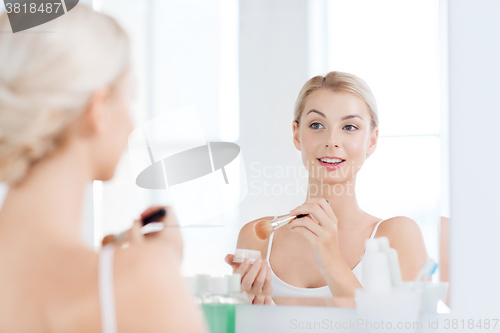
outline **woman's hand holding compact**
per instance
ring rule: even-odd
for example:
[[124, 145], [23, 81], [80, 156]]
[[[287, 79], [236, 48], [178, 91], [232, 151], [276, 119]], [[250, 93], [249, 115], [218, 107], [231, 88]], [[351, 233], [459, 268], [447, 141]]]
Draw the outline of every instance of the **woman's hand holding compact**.
[[338, 240], [337, 223], [337, 218], [334, 213], [327, 200], [323, 198], [314, 198], [308, 200], [302, 205], [290, 211], [290, 215], [310, 214], [304, 217], [295, 219], [286, 226], [294, 232], [304, 236], [311, 244], [318, 267], [321, 272], [326, 272], [326, 268], [333, 262], [341, 257]]
[[269, 305], [273, 304], [271, 294], [272, 294], [271, 273], [270, 268], [266, 260], [260, 259], [251, 264], [249, 259], [245, 259], [245, 261], [241, 263], [237, 263], [233, 262], [234, 254], [229, 254], [225, 257], [225, 261], [233, 268], [233, 273], [238, 273], [242, 275], [241, 285], [241, 289], [247, 293], [249, 298], [253, 304], [262, 304]]

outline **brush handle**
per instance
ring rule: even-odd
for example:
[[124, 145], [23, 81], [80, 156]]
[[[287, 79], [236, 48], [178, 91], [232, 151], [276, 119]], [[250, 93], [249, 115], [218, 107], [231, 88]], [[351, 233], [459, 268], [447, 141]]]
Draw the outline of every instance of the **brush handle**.
[[[166, 215], [166, 210], [163, 208], [158, 210], [152, 214], [144, 218], [141, 218], [142, 225], [144, 226], [150, 223], [155, 222], [162, 218]], [[119, 242], [128, 234], [128, 230], [126, 230], [114, 236], [114, 240], [115, 242]]]
[[274, 230], [278, 229], [283, 226], [287, 224], [295, 219], [304, 217], [310, 214], [300, 214], [296, 216], [288, 214], [277, 218], [276, 218], [272, 221], [271, 222], [271, 226], [272, 224]]

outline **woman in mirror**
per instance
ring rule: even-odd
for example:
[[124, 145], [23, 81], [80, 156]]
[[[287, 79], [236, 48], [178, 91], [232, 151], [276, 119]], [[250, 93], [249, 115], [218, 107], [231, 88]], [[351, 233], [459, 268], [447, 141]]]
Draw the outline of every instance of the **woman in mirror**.
[[242, 288], [249, 293], [255, 304], [272, 304], [271, 297], [279, 296], [300, 297], [354, 297], [354, 290], [362, 287], [362, 272], [365, 241], [370, 238], [385, 236], [389, 239], [390, 246], [398, 252], [403, 281], [413, 280], [428, 257], [421, 231], [417, 223], [408, 217], [400, 216], [382, 219], [366, 212], [358, 205], [355, 188], [357, 175], [367, 158], [375, 152], [379, 135], [377, 105], [371, 90], [363, 80], [352, 74], [340, 72], [331, 72], [324, 76], [316, 76], [307, 81], [299, 93], [295, 106], [293, 124], [293, 144], [301, 153], [303, 163], [308, 173], [307, 197], [304, 203], [290, 211], [290, 215], [309, 214], [304, 217], [298, 218], [278, 229], [266, 240], [257, 239], [254, 229], [256, 223], [263, 220], [272, 220], [271, 216], [257, 219], [244, 225], [240, 231], [236, 247], [261, 251], [264, 260], [250, 264], [245, 262], [241, 264], [233, 263], [233, 255], [229, 254], [225, 259], [234, 271], [242, 274]]
[[[137, 219], [129, 231], [126, 248], [109, 244], [98, 254], [83, 242], [81, 221], [85, 188], [93, 180], [107, 181], [112, 178], [133, 127], [130, 108], [133, 91], [128, 37], [114, 19], [80, 4], [66, 14], [44, 25], [44, 31], [27, 33], [0, 33], [0, 180], [10, 186], [0, 213], [0, 332], [101, 332], [105, 333], [128, 332], [206, 332], [202, 314], [196, 307], [180, 274], [183, 244], [178, 227], [167, 228], [146, 237], [140, 232], [141, 222]], [[171, 209], [166, 206], [167, 214], [162, 223], [173, 226], [178, 224]], [[8, 16], [4, 13], [0, 18], [0, 31], [10, 31]], [[150, 207], [142, 215], [149, 215], [160, 207]]]

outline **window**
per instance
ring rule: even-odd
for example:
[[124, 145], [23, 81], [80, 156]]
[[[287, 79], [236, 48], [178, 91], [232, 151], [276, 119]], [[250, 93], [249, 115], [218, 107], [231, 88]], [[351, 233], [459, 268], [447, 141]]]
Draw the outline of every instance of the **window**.
[[[94, 3], [95, 9], [110, 14], [118, 20], [131, 36], [133, 57], [138, 90], [138, 95], [133, 109], [136, 126], [140, 126], [149, 120], [192, 105], [196, 107], [205, 139], [209, 141], [235, 141], [239, 138], [238, 61], [237, 53], [238, 41], [238, 3], [230, 0], [148, 1], [120, 0], [101, 0]], [[135, 183], [135, 176], [131, 166], [130, 148], [124, 155], [117, 169], [114, 179], [107, 183], [94, 182], [95, 236], [94, 243], [97, 248], [103, 236], [110, 233], [116, 233], [130, 227], [132, 220], [150, 205], [172, 205], [176, 209], [170, 190], [146, 189], [138, 187]], [[205, 223], [218, 226], [203, 228], [182, 228], [181, 232], [185, 242], [184, 259], [181, 270], [184, 275], [204, 272], [213, 274], [229, 268], [221, 259], [230, 249], [231, 244], [223, 241], [228, 239], [220, 217], [211, 219]], [[173, 142], [156, 135], [148, 138], [150, 144], [160, 150], [167, 145], [185, 146], [186, 142]], [[214, 253], [212, 262], [200, 257], [199, 251]], [[190, 127], [190, 123], [186, 122], [179, 130]], [[191, 209], [197, 209], [198, 203], [192, 202]], [[191, 224], [183, 219], [183, 224]]]
[[387, 0], [380, 1], [358, 0], [345, 1], [329, 0], [327, 13], [328, 69], [350, 72], [364, 79], [372, 89], [378, 104], [380, 128], [377, 150], [367, 161], [359, 175], [358, 184], [359, 203], [366, 211], [384, 218], [401, 215], [410, 217], [418, 223], [424, 235], [429, 255], [438, 262], [438, 216], [449, 216], [447, 180], [448, 176], [447, 159], [448, 153], [446, 107], [445, 102], [443, 74], [446, 63], [442, 62], [444, 49], [442, 40], [443, 28], [440, 18], [440, 0], [409, 1]]

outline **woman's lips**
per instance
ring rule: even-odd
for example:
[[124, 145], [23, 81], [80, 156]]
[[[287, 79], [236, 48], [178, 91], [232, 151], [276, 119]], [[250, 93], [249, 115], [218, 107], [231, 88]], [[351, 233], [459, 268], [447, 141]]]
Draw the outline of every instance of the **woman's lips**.
[[323, 166], [330, 170], [334, 170], [340, 168], [343, 164], [345, 161], [345, 160], [337, 164], [332, 164], [324, 162], [318, 159], [319, 163]]

